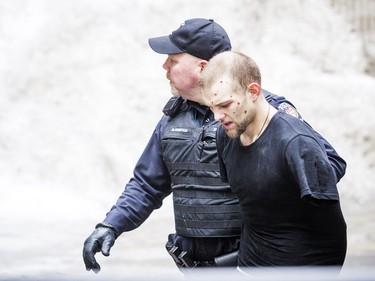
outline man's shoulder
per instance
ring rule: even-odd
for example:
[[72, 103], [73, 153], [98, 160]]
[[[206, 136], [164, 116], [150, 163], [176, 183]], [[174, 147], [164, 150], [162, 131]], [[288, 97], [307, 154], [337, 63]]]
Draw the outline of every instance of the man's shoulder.
[[284, 124], [284, 126], [291, 127], [289, 128], [296, 130], [294, 131], [304, 130], [309, 127], [305, 124], [306, 123], [300, 121], [299, 119], [294, 117], [293, 115], [289, 114], [284, 111], [279, 109], [278, 111], [279, 121], [277, 121], [279, 126], [283, 126], [281, 125]]
[[279, 117], [277, 121], [276, 120], [276, 125], [279, 129], [282, 134], [288, 138], [286, 139], [292, 139], [298, 136], [305, 136], [310, 137], [314, 139], [318, 139], [316, 134], [312, 128], [307, 124], [304, 122], [302, 122], [297, 118], [282, 111], [278, 112]]

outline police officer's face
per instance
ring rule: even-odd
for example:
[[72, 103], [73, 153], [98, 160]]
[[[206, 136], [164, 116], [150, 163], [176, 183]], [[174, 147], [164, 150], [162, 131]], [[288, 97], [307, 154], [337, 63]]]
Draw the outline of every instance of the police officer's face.
[[202, 97], [201, 90], [199, 86], [200, 77], [202, 68], [202, 60], [191, 55], [186, 53], [178, 54], [168, 55], [167, 59], [163, 65], [163, 68], [167, 71], [166, 76], [170, 83], [172, 94], [176, 96], [181, 96], [186, 99], [187, 99], [201, 103]]

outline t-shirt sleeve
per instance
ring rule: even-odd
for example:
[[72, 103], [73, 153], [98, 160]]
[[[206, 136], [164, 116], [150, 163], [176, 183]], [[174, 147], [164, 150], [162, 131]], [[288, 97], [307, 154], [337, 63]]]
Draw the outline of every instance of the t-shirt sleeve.
[[271, 105], [279, 110], [297, 118], [302, 121], [306, 124], [312, 129], [313, 129], [316, 135], [319, 139], [324, 145], [327, 154], [336, 176], [336, 182], [339, 182], [341, 178], [345, 175], [347, 165], [345, 161], [337, 152], [329, 142], [321, 135], [312, 128], [302, 117], [300, 113], [293, 104], [284, 97], [273, 94], [263, 89], [263, 91], [267, 100]]
[[339, 201], [339, 196], [336, 185], [336, 177], [326, 154], [324, 150], [317, 140], [309, 136], [299, 135], [291, 140], [286, 149], [286, 157], [288, 166], [293, 178], [300, 189], [301, 198], [310, 199], [315, 202], [322, 200]]

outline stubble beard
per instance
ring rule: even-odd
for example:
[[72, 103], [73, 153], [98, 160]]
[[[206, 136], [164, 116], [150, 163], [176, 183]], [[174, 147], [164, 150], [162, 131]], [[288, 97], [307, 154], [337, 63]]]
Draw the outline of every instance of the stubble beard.
[[255, 116], [254, 112], [250, 112], [250, 113], [246, 115], [244, 119], [239, 123], [238, 124], [234, 129], [230, 130], [225, 130], [228, 137], [232, 138], [236, 138], [241, 136], [241, 134], [245, 132], [248, 127], [253, 121]]
[[172, 95], [176, 97], [180, 96], [179, 91], [175, 86], [171, 84], [170, 87], [171, 87], [171, 91]]

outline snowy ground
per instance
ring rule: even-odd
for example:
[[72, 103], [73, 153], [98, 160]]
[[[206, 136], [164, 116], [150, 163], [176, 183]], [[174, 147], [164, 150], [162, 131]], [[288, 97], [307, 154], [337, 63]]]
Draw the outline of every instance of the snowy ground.
[[[375, 190], [373, 186], [375, 179], [375, 121], [373, 117], [375, 78], [364, 73], [366, 62], [360, 37], [351, 31], [349, 24], [331, 10], [326, 1], [260, 1], [241, 0], [236, 2], [220, 0], [201, 1], [131, 0], [69, 0], [65, 1], [29, 0], [0, 0], [0, 222], [0, 279], [41, 277], [52, 276], [56, 277], [93, 278], [94, 273], [85, 271], [81, 255], [83, 241], [92, 231], [95, 224], [102, 220], [130, 177], [135, 163], [161, 115], [161, 109], [171, 94], [161, 65], [166, 57], [151, 52], [147, 42], [148, 37], [168, 34], [187, 18], [198, 17], [214, 18], [228, 31], [234, 48], [252, 56], [259, 64], [263, 74], [263, 87], [272, 92], [285, 96], [296, 105], [306, 120], [329, 140], [348, 163], [347, 174], [339, 184], [343, 210], [348, 226], [348, 253], [344, 270], [366, 266], [375, 267]], [[103, 269], [95, 278], [103, 280], [128, 275], [180, 274], [163, 248], [167, 234], [173, 231], [172, 203], [167, 199], [163, 207], [153, 213], [149, 220], [138, 229], [119, 238], [109, 258], [98, 257]]]

